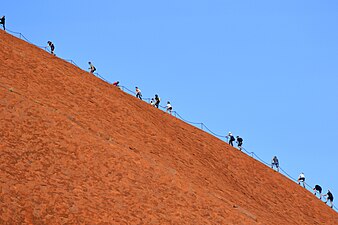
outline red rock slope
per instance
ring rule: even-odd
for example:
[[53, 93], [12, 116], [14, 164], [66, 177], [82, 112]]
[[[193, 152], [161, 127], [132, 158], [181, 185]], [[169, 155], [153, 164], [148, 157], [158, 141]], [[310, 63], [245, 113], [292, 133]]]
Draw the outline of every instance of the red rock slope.
[[338, 224], [337, 213], [293, 182], [214, 137], [171, 116], [115, 88], [92, 75], [36, 47], [0, 31], [0, 54], [1, 60], [0, 83], [0, 116], [1, 122], [0, 139], [0, 224], [280, 224]]

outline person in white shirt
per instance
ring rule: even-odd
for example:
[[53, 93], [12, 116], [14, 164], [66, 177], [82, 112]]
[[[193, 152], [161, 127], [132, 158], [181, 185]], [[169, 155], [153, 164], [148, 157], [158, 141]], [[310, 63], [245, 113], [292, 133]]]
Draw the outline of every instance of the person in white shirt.
[[88, 68], [90, 73], [94, 73], [96, 70], [95, 66], [90, 62], [88, 62], [88, 63], [90, 67], [91, 68]]
[[167, 107], [166, 111], [171, 114], [170, 115], [172, 114], [172, 107], [169, 101], [167, 103], [166, 109]]
[[137, 87], [135, 87], [136, 91], [136, 97], [142, 100], [142, 95], [141, 90]]
[[155, 106], [155, 101], [153, 97], [150, 102], [151, 106]]
[[299, 175], [297, 182], [298, 180], [298, 184], [300, 184], [301, 181], [303, 184], [304, 189], [305, 187], [305, 176], [303, 172]]

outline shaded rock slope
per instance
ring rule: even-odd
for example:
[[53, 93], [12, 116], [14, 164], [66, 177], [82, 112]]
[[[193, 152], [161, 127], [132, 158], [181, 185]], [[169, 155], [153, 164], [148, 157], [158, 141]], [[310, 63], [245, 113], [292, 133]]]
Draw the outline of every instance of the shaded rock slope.
[[14, 37], [0, 30], [0, 117], [1, 121], [0, 140], [0, 224], [280, 224], [338, 224], [338, 214], [320, 201], [313, 195], [288, 179], [216, 138], [127, 94], [92, 75], [36, 47]]

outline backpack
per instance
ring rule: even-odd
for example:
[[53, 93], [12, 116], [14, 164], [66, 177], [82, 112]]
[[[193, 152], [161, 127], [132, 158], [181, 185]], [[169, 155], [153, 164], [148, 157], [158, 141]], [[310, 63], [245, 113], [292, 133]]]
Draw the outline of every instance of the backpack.
[[235, 141], [235, 139], [232, 135], [230, 138], [230, 141]]

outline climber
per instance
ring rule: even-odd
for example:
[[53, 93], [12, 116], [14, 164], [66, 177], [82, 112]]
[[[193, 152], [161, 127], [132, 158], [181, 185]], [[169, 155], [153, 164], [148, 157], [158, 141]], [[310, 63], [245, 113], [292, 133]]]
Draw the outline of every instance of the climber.
[[49, 45], [50, 49], [50, 53], [53, 55], [55, 55], [54, 52], [55, 47], [53, 43], [50, 41], [47, 42], [48, 45], [47, 48]]
[[271, 162], [271, 166], [272, 170], [274, 167], [275, 165], [278, 172], [279, 170], [279, 162], [277, 156], [274, 156]]
[[136, 91], [136, 97], [142, 100], [142, 95], [141, 90], [137, 87], [135, 87]]
[[153, 106], [155, 106], [155, 101], [153, 97], [150, 101], [150, 105]]
[[90, 73], [94, 73], [96, 70], [95, 66], [90, 62], [88, 62], [88, 63], [90, 67], [91, 68], [88, 68]]
[[155, 105], [158, 109], [160, 103], [160, 99], [158, 95], [156, 93], [155, 96]]
[[116, 87], [119, 87], [119, 81], [117, 81], [112, 84], [112, 85]]
[[334, 200], [332, 193], [331, 194], [330, 190], [328, 190], [327, 194], [323, 195], [325, 198], [327, 196], [325, 203], [327, 203], [329, 199], [330, 202], [330, 204], [331, 206], [329, 207], [333, 208], [333, 198]]
[[303, 172], [299, 175], [297, 182], [298, 180], [298, 184], [300, 184], [301, 181], [303, 184], [304, 189], [305, 187], [305, 176]]
[[236, 136], [236, 142], [239, 149], [240, 150], [242, 150], [243, 139], [239, 136]]
[[322, 196], [322, 187], [319, 185], [315, 185], [314, 189], [313, 187], [314, 193], [315, 196], [317, 192], [319, 192], [320, 198], [321, 200]]
[[235, 141], [235, 139], [231, 132], [230, 133], [229, 131], [228, 136], [226, 136], [228, 140], [229, 138], [229, 143], [232, 147], [233, 145], [233, 141]]
[[5, 27], [5, 16], [2, 16], [0, 19], [0, 24], [4, 25], [3, 26], [3, 29], [6, 30]]
[[172, 114], [172, 107], [169, 101], [167, 102], [166, 111], [171, 114], [170, 115]]

